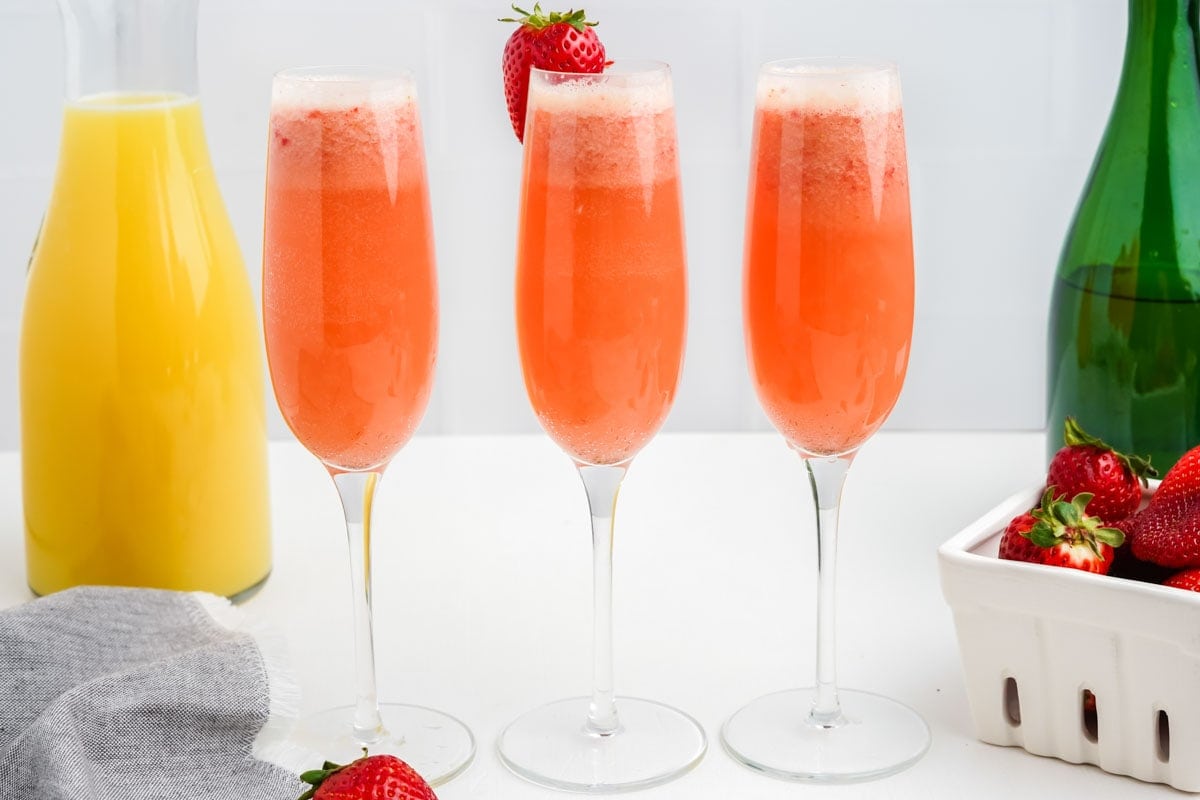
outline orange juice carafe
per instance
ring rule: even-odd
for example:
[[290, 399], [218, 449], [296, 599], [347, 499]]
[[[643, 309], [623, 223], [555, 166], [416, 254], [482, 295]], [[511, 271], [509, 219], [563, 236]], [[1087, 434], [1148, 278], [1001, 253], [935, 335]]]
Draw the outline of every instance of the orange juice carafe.
[[48, 209], [32, 256], [23, 313], [20, 349], [21, 446], [28, 582], [39, 595], [82, 584], [137, 585], [239, 596], [262, 582], [271, 569], [262, 356], [255, 304], [244, 264], [210, 164], [196, 92], [196, 0], [60, 0], [68, 46], [68, 88], [57, 173]]

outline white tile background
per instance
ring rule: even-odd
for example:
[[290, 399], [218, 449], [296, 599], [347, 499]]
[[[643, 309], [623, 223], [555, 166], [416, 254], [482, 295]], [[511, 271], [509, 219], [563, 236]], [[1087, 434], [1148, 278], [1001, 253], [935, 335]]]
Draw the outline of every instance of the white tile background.
[[[683, 384], [668, 428], [678, 430], [766, 429], [745, 373], [740, 316], [741, 235], [753, 81], [760, 61], [798, 55], [868, 55], [897, 60], [904, 84], [917, 260], [917, 322], [907, 387], [889, 424], [893, 429], [1035, 429], [1043, 426], [1045, 320], [1051, 279], [1061, 242], [1102, 130], [1118, 77], [1126, 22], [1124, 0], [596, 0], [586, 4], [612, 57], [653, 57], [674, 67], [690, 259], [690, 328]], [[265, 124], [271, 74], [281, 67], [318, 63], [384, 63], [408, 67], [419, 76], [438, 245], [443, 320], [437, 385], [424, 432], [500, 432], [537, 430], [524, 396], [514, 338], [511, 299], [520, 151], [507, 123], [498, 62], [509, 29], [494, 20], [508, 9], [490, 0], [200, 0], [200, 88], [212, 154], [256, 290], [259, 274]], [[61, 27], [53, 0], [0, 0], [0, 287], [0, 450], [18, 447], [17, 340], [27, 258], [54, 174], [64, 70]], [[272, 434], [287, 434], [271, 402]]]

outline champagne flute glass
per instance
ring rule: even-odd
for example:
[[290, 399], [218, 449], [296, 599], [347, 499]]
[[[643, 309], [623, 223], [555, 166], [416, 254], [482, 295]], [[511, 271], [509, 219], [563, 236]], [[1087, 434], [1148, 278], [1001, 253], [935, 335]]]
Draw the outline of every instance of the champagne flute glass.
[[436, 278], [427, 185], [415, 85], [409, 74], [366, 67], [316, 67], [281, 71], [273, 82], [265, 209], [263, 294], [264, 326], [270, 374], [281, 413], [296, 437], [329, 471], [342, 502], [351, 557], [357, 684], [356, 705], [317, 714], [302, 723], [298, 739], [327, 758], [352, 761], [367, 746], [371, 752], [397, 754], [434, 785], [463, 771], [474, 754], [474, 738], [464, 724], [446, 714], [419, 706], [377, 703], [372, 620], [371, 506], [375, 488], [389, 461], [411, 437], [425, 411], [431, 390], [436, 354], [437, 324]]
[[898, 72], [893, 65], [841, 59], [805, 59], [764, 64], [758, 78], [745, 246], [744, 321], [751, 381], [770, 420], [805, 461], [817, 510], [818, 568], [816, 688], [771, 693], [748, 704], [727, 721], [722, 730], [723, 745], [736, 760], [753, 769], [784, 779], [829, 782], [867, 780], [898, 772], [918, 760], [928, 747], [929, 730], [920, 716], [902, 704], [869, 692], [839, 690], [835, 677], [834, 586], [838, 516], [842, 486], [856, 451], [883, 423], [901, 391], [910, 347], [914, 301], [912, 244], [904, 131]]
[[658, 62], [616, 62], [598, 76], [532, 70], [525, 133], [516, 290], [518, 340], [527, 393], [542, 427], [573, 460], [584, 485], [591, 513], [594, 565], [594, 675], [592, 696], [558, 701], [520, 716], [498, 738], [498, 755], [513, 772], [533, 782], [560, 789], [601, 792], [653, 786], [680, 775], [698, 763], [707, 746], [703, 730], [692, 717], [655, 701], [613, 696], [611, 588], [613, 518], [618, 489], [635, 454], [651, 439], [669, 413], [681, 367], [686, 325], [685, 257], [670, 70]]

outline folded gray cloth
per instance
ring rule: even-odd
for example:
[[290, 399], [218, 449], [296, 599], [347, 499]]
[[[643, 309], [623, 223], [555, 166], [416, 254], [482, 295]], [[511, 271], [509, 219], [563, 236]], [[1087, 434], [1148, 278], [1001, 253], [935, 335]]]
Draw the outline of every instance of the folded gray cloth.
[[269, 634], [249, 630], [244, 613], [212, 595], [137, 589], [87, 587], [58, 593], [0, 613], [0, 800], [195, 800], [294, 800], [304, 787], [298, 782], [285, 738], [298, 707], [298, 693]]

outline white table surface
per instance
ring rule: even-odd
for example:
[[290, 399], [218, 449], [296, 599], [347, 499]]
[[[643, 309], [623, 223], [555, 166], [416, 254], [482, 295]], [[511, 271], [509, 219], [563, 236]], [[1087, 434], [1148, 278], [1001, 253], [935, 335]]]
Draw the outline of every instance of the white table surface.
[[[893, 433], [876, 436], [857, 457], [844, 494], [839, 576], [840, 683], [899, 698], [921, 712], [932, 728], [933, 744], [922, 762], [900, 775], [870, 783], [831, 787], [802, 786], [761, 777], [734, 763], [718, 744], [719, 726], [741, 704], [764, 693], [811, 682], [814, 658], [815, 534], [809, 487], [800, 461], [773, 434], [662, 434], [637, 458], [618, 504], [615, 567], [616, 691], [674, 704], [704, 723], [710, 750], [696, 770], [674, 782], [633, 795], [644, 800], [742, 798], [1166, 798], [1175, 790], [978, 742], [972, 735], [951, 616], [940, 592], [935, 551], [938, 545], [1007, 495], [1036, 481], [1044, 467], [1043, 436], [1037, 433]], [[565, 797], [509, 775], [494, 754], [494, 738], [503, 725], [530, 707], [590, 690], [590, 547], [585, 496], [568, 461], [544, 436], [504, 437], [418, 437], [397, 457], [380, 486], [375, 520], [378, 665], [382, 698], [439, 707], [468, 722], [480, 743], [476, 759], [465, 773], [436, 791], [442, 800]], [[337, 496], [323, 468], [295, 443], [273, 443], [270, 452], [276, 569], [264, 590], [243, 607], [286, 633], [307, 710], [352, 702], [352, 660], [347, 555]], [[18, 454], [0, 453], [0, 608], [29, 599], [24, 573]], [[324, 631], [325, 644], [313, 644], [313, 632]]]

